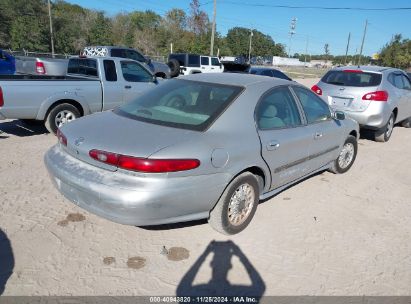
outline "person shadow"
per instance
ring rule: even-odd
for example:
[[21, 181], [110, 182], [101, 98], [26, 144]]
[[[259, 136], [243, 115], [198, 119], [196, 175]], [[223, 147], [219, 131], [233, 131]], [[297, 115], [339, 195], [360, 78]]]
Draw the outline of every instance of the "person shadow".
[[[232, 297], [243, 296], [254, 297], [258, 300], [264, 294], [265, 288], [265, 283], [257, 271], [238, 246], [230, 241], [212, 241], [184, 276], [177, 287], [176, 294], [178, 297], [197, 296], [215, 296]], [[239, 285], [231, 284], [228, 279], [228, 273], [233, 266], [232, 261], [232, 257], [237, 257], [245, 269], [251, 282], [251, 285]], [[194, 280], [200, 268], [210, 254], [213, 254], [212, 259], [210, 264], [212, 272], [212, 276], [208, 283], [195, 285]]]
[[7, 281], [13, 272], [14, 266], [14, 258], [12, 249], [10, 241], [5, 233], [0, 229], [0, 295], [2, 295], [5, 289], [5, 286]]

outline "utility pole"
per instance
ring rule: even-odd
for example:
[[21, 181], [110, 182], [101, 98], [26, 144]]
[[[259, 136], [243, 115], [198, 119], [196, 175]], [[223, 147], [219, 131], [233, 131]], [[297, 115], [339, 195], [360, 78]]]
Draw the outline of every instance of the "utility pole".
[[349, 33], [348, 38], [346, 50], [345, 56], [344, 65], [346, 65], [348, 52], [349, 48], [351, 33]]
[[248, 62], [251, 63], [251, 50], [252, 42], [253, 30], [250, 30], [250, 36], [249, 47], [249, 51]]
[[366, 35], [368, 23], [368, 20], [366, 20], [365, 25], [364, 32], [361, 45], [359, 58], [358, 61], [358, 67], [361, 63], [361, 59], [363, 50], [363, 47]]
[[288, 51], [289, 57], [293, 57], [291, 55], [291, 44], [293, 35], [296, 34], [295, 28], [296, 29], [297, 18], [295, 17], [293, 17], [291, 21], [290, 28], [289, 36], [290, 34], [289, 43], [289, 53]]
[[52, 52], [52, 56], [54, 59], [54, 47], [53, 30], [52, 24], [51, 9], [51, 5], [50, 0], [48, 0], [48, 9], [49, 15], [50, 31], [51, 46]]
[[304, 59], [304, 63], [306, 66], [307, 60], [308, 45], [309, 43], [309, 36], [307, 35], [306, 45]]
[[210, 52], [210, 56], [213, 56], [214, 40], [215, 35], [216, 21], [216, 0], [214, 0], [213, 20], [212, 26], [211, 41]]

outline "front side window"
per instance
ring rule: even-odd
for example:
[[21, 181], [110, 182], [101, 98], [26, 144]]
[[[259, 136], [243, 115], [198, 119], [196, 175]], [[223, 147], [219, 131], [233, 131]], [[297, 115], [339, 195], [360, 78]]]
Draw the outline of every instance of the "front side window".
[[300, 115], [294, 99], [290, 91], [287, 87], [280, 87], [282, 88], [275, 89], [263, 97], [263, 98], [257, 106], [256, 111], [256, 120], [258, 128], [262, 130], [265, 130], [281, 128], [293, 127], [301, 125]]
[[213, 57], [211, 59], [211, 64], [214, 66], [220, 66], [220, 63], [218, 59], [219, 58]]
[[105, 74], [105, 77], [107, 81], [113, 82], [117, 81], [117, 76], [115, 62], [112, 60], [104, 60], [103, 62]]
[[121, 68], [124, 79], [129, 82], [150, 82], [153, 80], [153, 76], [139, 64], [138, 63], [129, 61], [129, 62], [122, 61], [121, 64]]
[[331, 118], [330, 110], [327, 104], [320, 98], [312, 92], [304, 88], [298, 87], [292, 87], [295, 92], [302, 105], [308, 124], [325, 121]]
[[215, 84], [177, 79], [173, 79], [166, 82], [142, 95], [135, 100], [122, 106], [115, 110], [115, 113], [134, 119], [160, 125], [193, 130], [202, 131], [206, 129], [219, 116], [242, 91], [242, 87]]

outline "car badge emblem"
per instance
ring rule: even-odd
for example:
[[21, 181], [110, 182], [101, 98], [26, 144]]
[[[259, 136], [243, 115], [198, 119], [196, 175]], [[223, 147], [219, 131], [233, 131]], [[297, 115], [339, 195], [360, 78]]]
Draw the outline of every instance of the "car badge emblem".
[[84, 138], [82, 137], [79, 138], [74, 141], [74, 143], [76, 146], [80, 146], [84, 141]]

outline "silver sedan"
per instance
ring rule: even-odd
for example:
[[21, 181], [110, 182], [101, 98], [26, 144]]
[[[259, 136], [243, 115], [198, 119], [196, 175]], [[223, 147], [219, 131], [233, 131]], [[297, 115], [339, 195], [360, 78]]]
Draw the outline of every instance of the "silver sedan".
[[323, 170], [330, 170], [336, 173], [344, 173], [352, 166], [357, 152], [358, 124], [340, 112], [332, 112], [326, 103], [308, 89], [294, 82], [246, 74], [197, 74], [167, 81], [133, 101], [113, 110], [82, 118], [63, 126], [58, 133], [59, 142], [46, 153], [45, 162], [54, 183], [60, 192], [71, 201], [90, 212], [119, 223], [140, 226], [180, 222], [207, 218], [212, 227], [225, 234], [234, 234], [243, 230], [250, 222], [255, 212], [259, 201], [275, 194], [310, 175]]
[[390, 139], [395, 123], [401, 123], [403, 127], [411, 128], [411, 81], [402, 70], [392, 68], [373, 66], [364, 66], [360, 67], [342, 67], [336, 68], [330, 71], [322, 78], [318, 84], [312, 87], [312, 90], [323, 98], [334, 109], [343, 111], [350, 117], [358, 122], [362, 128], [374, 130], [376, 141], [385, 142]]

